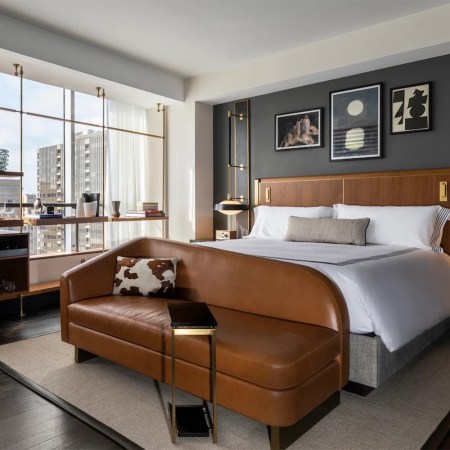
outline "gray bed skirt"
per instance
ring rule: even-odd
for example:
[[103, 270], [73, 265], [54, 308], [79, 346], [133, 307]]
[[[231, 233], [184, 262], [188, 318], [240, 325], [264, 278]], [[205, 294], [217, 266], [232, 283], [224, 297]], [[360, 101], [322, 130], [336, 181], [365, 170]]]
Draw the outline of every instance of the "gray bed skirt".
[[450, 319], [449, 317], [432, 328], [427, 330], [399, 349], [393, 352], [389, 351], [378, 336], [373, 337], [369, 336], [350, 333], [350, 381], [374, 388], [378, 387], [388, 378], [396, 372], [450, 328]]

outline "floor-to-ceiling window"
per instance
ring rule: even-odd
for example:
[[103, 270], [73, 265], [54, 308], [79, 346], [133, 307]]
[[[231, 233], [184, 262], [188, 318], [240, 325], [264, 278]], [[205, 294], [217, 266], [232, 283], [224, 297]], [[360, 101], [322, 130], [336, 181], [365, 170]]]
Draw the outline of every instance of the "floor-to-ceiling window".
[[[0, 147], [8, 171], [23, 171], [22, 191], [19, 178], [0, 178], [0, 203], [16, 205], [22, 200], [23, 204], [32, 205], [38, 197], [45, 204], [56, 204], [56, 211], [72, 216], [75, 210], [67, 205], [75, 203], [82, 194], [102, 193], [101, 203], [104, 207], [100, 214], [106, 215], [112, 211], [109, 206], [112, 200], [121, 200], [121, 210], [134, 209], [137, 201], [157, 200], [162, 204], [162, 141], [148, 132], [151, 112], [141, 107], [105, 100], [103, 96], [89, 95], [7, 74], [0, 73]], [[109, 247], [134, 236], [155, 232], [162, 227], [148, 224], [115, 224], [87, 223], [75, 226], [60, 224], [47, 226], [29, 227], [31, 255], [35, 255], [94, 250]], [[19, 215], [21, 210], [17, 206], [6, 208], [8, 214]], [[22, 213], [31, 212], [33, 207], [29, 206]]]

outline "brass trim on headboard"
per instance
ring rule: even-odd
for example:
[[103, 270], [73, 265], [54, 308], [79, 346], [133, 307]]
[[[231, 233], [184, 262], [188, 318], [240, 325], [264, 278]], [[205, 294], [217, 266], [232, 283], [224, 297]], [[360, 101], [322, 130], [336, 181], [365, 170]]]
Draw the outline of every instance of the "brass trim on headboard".
[[254, 207], [259, 206], [259, 193], [260, 179], [255, 179], [254, 182]]

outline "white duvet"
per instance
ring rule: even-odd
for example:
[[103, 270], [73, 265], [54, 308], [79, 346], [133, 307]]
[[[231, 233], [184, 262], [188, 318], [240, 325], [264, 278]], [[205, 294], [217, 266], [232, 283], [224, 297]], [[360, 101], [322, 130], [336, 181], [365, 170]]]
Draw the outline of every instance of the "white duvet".
[[374, 333], [379, 336], [390, 351], [396, 350], [424, 331], [450, 316], [450, 257], [445, 254], [437, 254], [431, 251], [405, 247], [382, 245], [369, 245], [364, 247], [345, 245], [293, 242], [268, 239], [249, 238], [237, 240], [209, 242], [201, 244], [208, 246], [236, 252], [282, 260], [313, 267], [331, 278], [341, 290], [348, 306], [350, 321], [350, 331], [354, 333]]

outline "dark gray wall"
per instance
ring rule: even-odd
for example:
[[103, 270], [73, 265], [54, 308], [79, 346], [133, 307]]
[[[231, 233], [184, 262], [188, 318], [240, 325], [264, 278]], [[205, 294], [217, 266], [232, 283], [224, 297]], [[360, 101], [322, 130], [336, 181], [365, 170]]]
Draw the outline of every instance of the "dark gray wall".
[[[405, 170], [412, 169], [450, 167], [450, 55], [439, 57], [306, 86], [254, 97], [250, 99], [250, 108], [251, 188], [255, 178], [366, 172], [371, 171]], [[329, 162], [330, 117], [329, 96], [330, 92], [368, 85], [382, 82], [383, 92], [382, 116], [383, 120], [383, 158]], [[390, 135], [390, 108], [389, 100], [391, 88], [421, 83], [432, 81], [432, 131]], [[275, 151], [275, 115], [304, 110], [323, 107], [323, 147], [319, 148], [282, 151]], [[233, 102], [214, 106], [214, 202], [224, 200], [227, 190], [227, 110], [233, 108]], [[215, 213], [215, 229], [226, 226], [226, 221], [219, 217], [220, 213]]]

